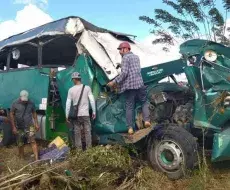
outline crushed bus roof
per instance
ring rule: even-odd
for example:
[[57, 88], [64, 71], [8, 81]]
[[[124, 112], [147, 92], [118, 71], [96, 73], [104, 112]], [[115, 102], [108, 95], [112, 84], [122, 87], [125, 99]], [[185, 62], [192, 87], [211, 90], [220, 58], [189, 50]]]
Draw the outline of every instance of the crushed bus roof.
[[83, 29], [88, 30], [95, 32], [105, 32], [110, 33], [116, 36], [132, 37], [136, 37], [136, 36], [128, 34], [116, 32], [106, 29], [98, 27], [87, 21], [79, 17], [75, 16], [71, 16], [69, 17], [64, 18], [45, 24], [40, 26], [24, 32], [16, 35], [14, 35], [1, 41], [0, 42], [0, 51], [1, 51], [5, 48], [10, 46], [17, 45], [37, 39], [39, 39], [47, 36], [51, 38], [58, 35], [70, 35], [74, 37], [76, 34], [81, 33]]

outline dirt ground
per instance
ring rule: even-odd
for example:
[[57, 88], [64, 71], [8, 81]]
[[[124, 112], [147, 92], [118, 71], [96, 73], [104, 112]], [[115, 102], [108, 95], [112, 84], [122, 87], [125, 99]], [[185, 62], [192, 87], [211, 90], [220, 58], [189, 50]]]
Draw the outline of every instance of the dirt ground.
[[[120, 190], [125, 189], [139, 189], [144, 190], [157, 189], [172, 190], [185, 189], [191, 190], [214, 189], [219, 190], [230, 189], [230, 162], [225, 162], [217, 164], [211, 164], [209, 163], [207, 167], [203, 167], [192, 172], [191, 176], [175, 181], [169, 180], [164, 174], [153, 171], [146, 162], [137, 158], [131, 158], [123, 148], [117, 147], [103, 147], [99, 146], [88, 151], [71, 154], [68, 160], [64, 162], [67, 163], [52, 171], [54, 173], [47, 172], [48, 176], [52, 176], [55, 172], [61, 179], [60, 175], [64, 179], [58, 186], [56, 181], [60, 178], [50, 178], [50, 185], [46, 186], [47, 189], [68, 189], [111, 189], [111, 188]], [[14, 176], [23, 175], [33, 176], [38, 174], [40, 177], [34, 178], [34, 181], [26, 181], [27, 185], [20, 184], [11, 188], [12, 189], [44, 189], [42, 187], [44, 175], [40, 175], [38, 172], [44, 171], [53, 166], [48, 166], [36, 165], [16, 174], [16, 172], [33, 160], [31, 147], [27, 146], [25, 150], [26, 160], [20, 160], [17, 156], [17, 151], [16, 147], [12, 146], [7, 148], [1, 148], [0, 159], [0, 189], [3, 189], [8, 186], [20, 181], [22, 179], [12, 182], [10, 176], [6, 179], [3, 178], [14, 174]], [[67, 178], [64, 171], [68, 170], [71, 172], [72, 178]], [[8, 179], [9, 183], [4, 184]], [[59, 165], [64, 164], [62, 163], [56, 164]]]

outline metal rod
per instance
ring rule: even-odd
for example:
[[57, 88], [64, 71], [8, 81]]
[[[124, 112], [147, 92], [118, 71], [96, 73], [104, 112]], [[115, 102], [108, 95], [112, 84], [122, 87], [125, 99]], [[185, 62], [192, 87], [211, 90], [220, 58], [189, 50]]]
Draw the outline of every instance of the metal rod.
[[11, 50], [9, 51], [10, 53], [8, 53], [7, 57], [7, 61], [6, 70], [8, 71], [10, 67], [11, 55], [12, 51], [11, 53]]
[[203, 78], [203, 61], [201, 61], [200, 64], [200, 71], [201, 81], [202, 87], [202, 91], [205, 92]]
[[42, 52], [42, 46], [39, 41], [38, 50], [38, 67], [41, 67], [42, 65], [42, 55], [43, 57]]
[[27, 42], [27, 44], [31, 45], [32, 46], [37, 47], [39, 46], [35, 43], [31, 42]]

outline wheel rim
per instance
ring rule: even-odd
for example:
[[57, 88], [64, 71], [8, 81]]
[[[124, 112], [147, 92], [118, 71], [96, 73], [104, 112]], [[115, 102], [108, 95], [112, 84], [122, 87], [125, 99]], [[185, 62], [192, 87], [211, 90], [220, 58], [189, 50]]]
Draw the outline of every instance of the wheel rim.
[[173, 171], [180, 169], [184, 161], [184, 156], [182, 151], [179, 145], [173, 141], [169, 140], [165, 140], [160, 142], [156, 149], [156, 155], [157, 161], [160, 167], [168, 172]]

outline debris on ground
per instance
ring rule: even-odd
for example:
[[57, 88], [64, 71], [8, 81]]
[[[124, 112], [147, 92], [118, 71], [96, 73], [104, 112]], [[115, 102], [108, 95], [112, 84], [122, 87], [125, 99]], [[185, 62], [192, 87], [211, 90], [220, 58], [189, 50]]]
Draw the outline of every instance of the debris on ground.
[[184, 189], [229, 189], [229, 170], [225, 169], [224, 171], [215, 168], [215, 172], [210, 168], [209, 174], [205, 176], [205, 181], [201, 171], [196, 170], [192, 176], [176, 181], [170, 181], [164, 174], [152, 170], [146, 162], [136, 157], [131, 157], [128, 150], [119, 146], [99, 146], [91, 148], [85, 151], [71, 151], [65, 160], [61, 162], [52, 162], [54, 163], [40, 161], [29, 163], [28, 161], [32, 152], [30, 146], [25, 148], [26, 157], [26, 161], [18, 159], [16, 155], [17, 151], [17, 147], [2, 148], [0, 158], [1, 163], [0, 168], [0, 189], [23, 190], [31, 189], [36, 190], [61, 190], [86, 189], [105, 190], [109, 189], [120, 190], [134, 190], [138, 189], [149, 190], [154, 189], [158, 190], [163, 189], [169, 190]]
[[69, 148], [61, 138], [61, 137], [58, 136], [49, 144], [47, 148], [42, 149], [44, 150], [39, 151], [39, 159], [42, 160], [50, 161], [52, 163], [57, 161], [61, 161], [65, 160], [70, 150]]

